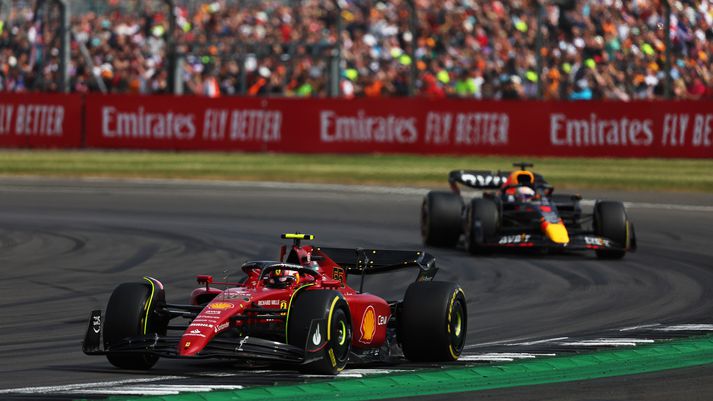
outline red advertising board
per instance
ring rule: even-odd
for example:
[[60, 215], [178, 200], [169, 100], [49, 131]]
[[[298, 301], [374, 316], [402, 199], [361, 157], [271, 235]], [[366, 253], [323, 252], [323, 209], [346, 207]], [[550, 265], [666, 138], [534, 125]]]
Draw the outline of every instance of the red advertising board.
[[116, 148], [266, 151], [306, 153], [367, 153], [480, 154], [625, 157], [660, 157], [713, 158], [713, 102], [537, 102], [533, 101], [503, 102], [465, 100], [393, 99], [285, 99], [228, 97], [219, 99], [161, 96], [151, 97], [88, 95], [86, 101], [86, 142], [89, 147]]
[[38, 94], [22, 94], [0, 93], [0, 147], [35, 147], [50, 148], [55, 147], [76, 148], [81, 146], [82, 136], [82, 95]]
[[296, 131], [283, 120], [285, 114], [295, 119], [294, 110], [285, 110], [284, 101], [275, 106], [274, 101], [262, 100], [254, 98], [224, 98], [219, 100], [200, 97], [144, 96], [129, 96], [88, 95], [86, 101], [86, 114], [87, 146], [102, 148], [123, 148], [201, 150], [284, 151], [286, 143], [299, 142], [294, 139]]

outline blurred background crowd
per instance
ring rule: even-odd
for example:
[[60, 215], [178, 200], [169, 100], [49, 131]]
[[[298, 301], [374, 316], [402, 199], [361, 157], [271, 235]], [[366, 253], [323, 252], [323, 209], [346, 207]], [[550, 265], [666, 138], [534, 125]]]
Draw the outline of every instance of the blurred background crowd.
[[[661, 0], [542, 0], [542, 72], [538, 77], [536, 52], [538, 8], [534, 0], [415, 0], [416, 29], [411, 31], [411, 9], [407, 0], [226, 0], [211, 2], [177, 0], [175, 48], [181, 60], [178, 71], [183, 93], [211, 96], [328, 96], [330, 77], [339, 74], [339, 94], [344, 97], [407, 96], [412, 68], [416, 71], [415, 96], [491, 99], [525, 99], [538, 97], [538, 79], [542, 79], [542, 98], [578, 100], [599, 99], [631, 100], [663, 98], [665, 48], [664, 9]], [[162, 1], [71, 0], [70, 88], [74, 92], [98, 91], [146, 94], [168, 93], [169, 9]], [[40, 0], [5, 0], [0, 3], [0, 91], [55, 91], [59, 59], [58, 19], [54, 10]], [[672, 97], [679, 99], [713, 99], [713, 0], [671, 0]], [[338, 56], [338, 70], [331, 63]]]

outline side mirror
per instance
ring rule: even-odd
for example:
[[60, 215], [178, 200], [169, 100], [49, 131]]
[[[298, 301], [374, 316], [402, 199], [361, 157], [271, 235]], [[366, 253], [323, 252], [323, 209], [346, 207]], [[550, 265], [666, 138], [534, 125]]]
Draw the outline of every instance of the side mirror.
[[206, 286], [212, 283], [213, 281], [213, 276], [209, 275], [198, 275], [196, 278], [198, 283], [201, 284], [206, 284]]

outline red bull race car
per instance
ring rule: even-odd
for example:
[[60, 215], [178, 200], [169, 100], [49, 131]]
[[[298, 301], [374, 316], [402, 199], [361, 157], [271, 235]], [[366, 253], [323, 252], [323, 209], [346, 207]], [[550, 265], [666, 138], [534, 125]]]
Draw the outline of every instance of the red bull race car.
[[[456, 246], [462, 236], [466, 250], [474, 254], [483, 254], [499, 249], [594, 250], [598, 258], [617, 259], [636, 249], [636, 237], [633, 223], [629, 219], [623, 203], [615, 201], [596, 201], [591, 214], [584, 214], [580, 204], [581, 196], [572, 194], [554, 194], [554, 188], [544, 180], [542, 176], [527, 169], [532, 163], [514, 163], [518, 170], [507, 172], [456, 170], [449, 173], [450, 191], [430, 191], [423, 200], [421, 211], [421, 232], [424, 243], [433, 246]], [[462, 195], [460, 185], [482, 191], [482, 196], [466, 200]]]
[[[166, 303], [165, 288], [159, 280], [146, 276], [142, 282], [119, 284], [110, 296], [105, 314], [100, 310], [92, 311], [83, 346], [83, 353], [90, 355], [105, 355], [111, 364], [123, 369], [149, 369], [161, 358], [211, 358], [292, 363], [306, 371], [323, 374], [337, 374], [348, 363], [386, 361], [403, 356], [412, 361], [453, 361], [458, 359], [465, 342], [467, 327], [467, 307], [463, 290], [456, 283], [432, 281], [437, 271], [434, 257], [424, 252], [364, 249], [325, 248], [301, 245], [301, 241], [315, 238], [307, 234], [283, 234], [282, 238], [293, 240], [292, 247], [282, 246], [279, 261], [250, 261], [241, 266], [245, 276], [238, 282], [214, 282], [210, 275], [197, 275], [199, 286], [190, 296], [190, 305]], [[398, 269], [413, 269], [417, 274], [416, 281], [409, 285], [403, 299], [388, 301], [363, 290], [365, 275], [392, 271]], [[346, 279], [352, 273], [360, 282], [358, 290], [349, 286]]]

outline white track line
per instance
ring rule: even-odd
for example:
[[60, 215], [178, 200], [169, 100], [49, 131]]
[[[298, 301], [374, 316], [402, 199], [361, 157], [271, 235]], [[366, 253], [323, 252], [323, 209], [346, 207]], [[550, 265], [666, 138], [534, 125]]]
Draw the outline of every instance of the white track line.
[[502, 361], [513, 361], [519, 359], [533, 359], [542, 356], [557, 356], [553, 353], [533, 353], [535, 354], [527, 353], [484, 353], [486, 354], [466, 355], [462, 355], [459, 357], [459, 361], [464, 361], [468, 362], [477, 361], [493, 361], [497, 362]]
[[238, 375], [237, 373], [219, 372], [203, 372], [195, 374], [199, 376], [212, 377], [233, 377]]
[[556, 337], [558, 338], [553, 338], [540, 340], [525, 342], [509, 344], [505, 345], [512, 346], [526, 346], [542, 344], [560, 341], [568, 339], [570, 337]]
[[513, 342], [528, 340], [528, 337], [518, 337], [520, 338], [515, 338], [503, 340], [488, 342], [474, 344], [466, 345], [465, 344], [464, 349], [469, 349], [487, 347], [497, 345], [508, 345], [508, 343], [515, 343]]
[[621, 332], [638, 330], [645, 329], [649, 329], [660, 326], [662, 325], [659, 323], [654, 323], [652, 324], [648, 324], [635, 326], [623, 328], [618, 331], [622, 331]]
[[615, 347], [624, 346], [635, 346], [641, 343], [652, 343], [655, 341], [651, 339], [623, 338], [602, 338], [600, 339], [590, 340], [586, 340], [570, 342], [565, 342], [559, 343], [559, 345], [566, 346], [588, 347], [592, 347], [611, 346]]
[[120, 395], [172, 395], [189, 392], [209, 392], [219, 390], [236, 390], [243, 389], [245, 386], [237, 385], [163, 385], [157, 384], [155, 385], [133, 386], [135, 385], [117, 387], [99, 388], [76, 390], [65, 392], [68, 394], [97, 394]]
[[130, 384], [147, 383], [166, 380], [184, 379], [187, 377], [181, 376], [158, 376], [156, 377], [119, 380], [113, 381], [75, 384], [52, 386], [30, 387], [7, 389], [0, 390], [0, 394], [16, 393], [35, 394], [40, 393], [63, 392], [75, 390], [79, 390], [89, 388], [110, 387]]
[[659, 328], [655, 329], [658, 331], [713, 331], [713, 324], [683, 324], [681, 325], [676, 325]]

